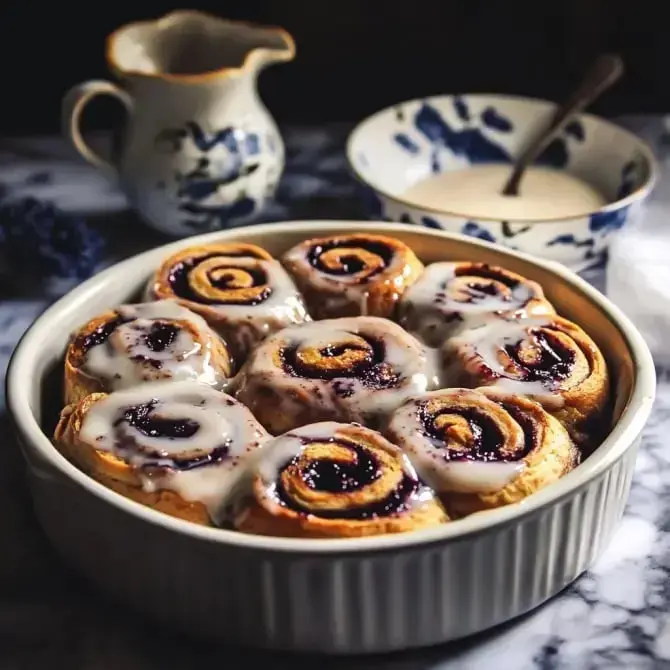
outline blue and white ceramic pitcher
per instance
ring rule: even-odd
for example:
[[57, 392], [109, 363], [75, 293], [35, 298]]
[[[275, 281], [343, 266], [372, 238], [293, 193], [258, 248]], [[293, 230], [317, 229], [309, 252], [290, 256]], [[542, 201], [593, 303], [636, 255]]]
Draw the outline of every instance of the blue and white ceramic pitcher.
[[[121, 85], [105, 81], [90, 81], [77, 85], [67, 93], [62, 107], [65, 132], [84, 159], [119, 180], [133, 207], [153, 227], [174, 236], [184, 236], [244, 223], [252, 219], [274, 193], [284, 166], [284, 147], [276, 125], [257, 94], [256, 79], [260, 69], [272, 63], [292, 60], [295, 54], [294, 40], [284, 30], [228, 21], [195, 11], [177, 11], [155, 21], [137, 22], [118, 29], [107, 40], [107, 62]], [[100, 94], [115, 96], [129, 113], [119, 158], [113, 163], [96, 153], [85, 141], [80, 131], [80, 118], [88, 101]]]

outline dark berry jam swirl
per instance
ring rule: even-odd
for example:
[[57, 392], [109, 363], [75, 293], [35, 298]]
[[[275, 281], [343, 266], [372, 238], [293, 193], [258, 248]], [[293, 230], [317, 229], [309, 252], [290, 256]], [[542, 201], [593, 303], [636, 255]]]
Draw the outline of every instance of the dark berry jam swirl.
[[117, 328], [130, 320], [117, 315], [117, 316], [107, 321], [91, 332], [78, 338], [77, 344], [84, 354], [92, 348], [106, 343]]
[[355, 459], [349, 461], [333, 459], [313, 461], [299, 471], [301, 478], [311, 489], [336, 493], [341, 493], [358, 490], [377, 480], [381, 475], [378, 460], [367, 451], [359, 445], [347, 442], [340, 439], [338, 445], [345, 446], [355, 454]]
[[180, 261], [171, 268], [168, 279], [173, 294], [180, 298], [201, 304], [220, 305], [240, 305], [253, 306], [263, 303], [272, 295], [272, 289], [267, 272], [262, 265], [264, 259], [254, 259], [245, 254], [230, 254], [210, 253]]
[[505, 407], [524, 432], [523, 450], [511, 452], [508, 447], [508, 436], [504, 434], [503, 429], [494, 418], [475, 408], [452, 405], [441, 406], [439, 409], [431, 408], [426, 402], [418, 406], [418, 416], [423, 433], [436, 446], [440, 448], [441, 457], [446, 461], [506, 462], [519, 460], [528, 454], [536, 444], [535, 431], [531, 419], [513, 408], [514, 412]]
[[526, 337], [519, 339], [516, 343], [504, 345], [503, 349], [513, 367], [517, 377], [524, 381], [559, 382], [569, 378], [573, 370], [576, 356], [574, 349], [570, 348], [559, 334], [547, 328], [528, 329]]
[[[356, 378], [371, 389], [380, 389], [391, 388], [397, 385], [400, 379], [398, 373], [387, 363], [384, 343], [379, 339], [351, 333], [350, 341], [323, 346], [310, 346], [308, 341], [287, 346], [280, 350], [280, 357], [282, 368], [286, 374], [296, 377], [329, 381], [339, 379]], [[341, 394], [346, 397], [347, 389], [341, 388]]]
[[155, 353], [160, 353], [166, 350], [174, 343], [178, 336], [180, 331], [179, 327], [174, 324], [158, 321], [151, 324], [149, 330], [143, 337], [145, 343], [148, 348]]
[[165, 417], [160, 415], [160, 403], [156, 398], [146, 403], [126, 408], [113, 424], [116, 438], [121, 449], [129, 454], [136, 453], [142, 456], [143, 468], [148, 469], [165, 466], [165, 462], [169, 460], [169, 467], [176, 470], [187, 470], [223, 460], [229, 453], [230, 445], [225, 443], [207, 451], [200, 449], [196, 446], [192, 448], [185, 447], [182, 457], [177, 457], [173, 454], [168, 455], [139, 442], [132, 433], [136, 432], [145, 437], [173, 440], [192, 440], [200, 430], [200, 424], [190, 418], [181, 418]]
[[354, 276], [359, 283], [364, 283], [383, 271], [391, 264], [395, 251], [385, 243], [361, 236], [322, 242], [313, 246], [309, 251], [307, 259], [311, 266], [323, 273], [338, 276]]
[[[350, 506], [341, 506], [336, 509], [325, 508], [320, 506], [312, 508], [296, 500], [287, 489], [285, 478], [297, 478], [311, 490], [340, 497], [362, 491], [385, 476], [384, 466], [373, 450], [338, 436], [326, 442], [339, 452], [331, 458], [325, 457], [314, 459], [303, 454], [289, 461], [281, 468], [276, 487], [276, 494], [280, 503], [298, 513], [311, 515], [326, 519], [341, 519], [360, 520], [384, 517], [400, 513], [407, 509], [413, 496], [421, 487], [421, 483], [406, 473], [402, 474], [399, 482], [389, 490], [385, 486], [382, 497]], [[307, 447], [312, 443], [325, 444], [323, 439], [310, 440], [302, 437], [303, 444]], [[351, 458], [342, 458], [341, 449], [345, 449], [351, 454]]]
[[[454, 301], [461, 304], [476, 304], [496, 297], [500, 303], [497, 309], [504, 309], [506, 303], [515, 302], [515, 290], [520, 284], [519, 280], [509, 275], [504, 269], [484, 264], [473, 264], [471, 265], [460, 265], [456, 267], [453, 278], [447, 280], [440, 286], [440, 290], [436, 295], [436, 304], [445, 304], [449, 301]], [[526, 300], [532, 297], [531, 291], [526, 291], [523, 296]]]
[[163, 366], [163, 361], [143, 354], [134, 354], [135, 346], [144, 344], [148, 350], [157, 354], [161, 354], [174, 344], [181, 330], [179, 326], [163, 320], [154, 320], [149, 324], [138, 322], [132, 317], [125, 317], [118, 315], [104, 323], [88, 334], [79, 336], [78, 345], [83, 354], [98, 346], [106, 347], [113, 356], [114, 347], [109, 339], [115, 331], [122, 327], [126, 327], [135, 332], [135, 343], [129, 346], [128, 355], [131, 360], [139, 364], [147, 364], [160, 371]]

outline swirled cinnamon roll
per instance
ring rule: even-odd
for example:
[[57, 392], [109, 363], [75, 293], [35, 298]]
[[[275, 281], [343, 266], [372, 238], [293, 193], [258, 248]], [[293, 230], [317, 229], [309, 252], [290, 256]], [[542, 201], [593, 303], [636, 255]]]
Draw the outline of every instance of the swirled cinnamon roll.
[[406, 290], [398, 306], [398, 320], [401, 325], [431, 346], [438, 347], [449, 337], [464, 327], [474, 327], [496, 316], [511, 319], [535, 315], [554, 314], [555, 310], [546, 299], [540, 285], [506, 269], [481, 263], [467, 262], [440, 262], [428, 265], [419, 279]]
[[286, 329], [270, 337], [252, 353], [237, 380], [237, 396], [271, 433], [278, 434], [307, 423], [326, 420], [353, 421], [375, 426], [410, 396], [436, 386], [436, 365], [418, 341], [393, 322], [377, 317], [350, 317], [316, 322]]
[[148, 381], [169, 380], [181, 381], [188, 380], [197, 381], [219, 389], [223, 388], [232, 372], [232, 361], [225, 344], [212, 331], [201, 317], [171, 299], [151, 303], [124, 305], [93, 318], [74, 335], [68, 347], [65, 358], [64, 392], [66, 405], [77, 402], [90, 393], [107, 392], [129, 388]]
[[480, 391], [461, 389], [446, 389], [423, 395], [409, 401], [394, 413], [387, 428], [388, 437], [405, 451], [421, 476], [439, 495], [449, 513], [457, 517], [521, 501], [529, 495], [554, 482], [576, 466], [579, 453], [564, 427], [538, 403], [530, 399], [491, 389]]
[[573, 438], [581, 445], [600, 432], [603, 426], [609, 397], [609, 375], [604, 358], [597, 346], [581, 328], [566, 319], [556, 316], [529, 318], [511, 322], [498, 320], [483, 326], [464, 331], [447, 341], [442, 351], [446, 378], [451, 385], [473, 388], [488, 386], [533, 398], [542, 404], [567, 427]]
[[122, 495], [170, 515], [205, 525], [218, 524], [224, 517], [237, 489], [243, 480], [249, 460], [269, 436], [253, 417], [249, 410], [229, 396], [195, 382], [154, 382], [137, 388], [108, 394], [95, 393], [64, 409], [54, 435], [54, 442], [64, 456], [93, 478]]
[[364, 233], [309, 239], [289, 250], [281, 259], [295, 279], [307, 302], [311, 314], [318, 319], [362, 315], [392, 317], [397, 301], [404, 292], [418, 277], [423, 269], [423, 265], [407, 245], [390, 237]]
[[312, 538], [336, 538], [365, 536], [404, 532], [434, 526], [448, 521], [448, 517], [430, 489], [421, 482], [406, 456], [379, 433], [359, 425], [324, 422], [301, 427], [279, 437], [267, 444], [254, 467], [253, 498], [237, 515], [235, 526], [243, 532], [267, 535]]
[[158, 270], [148, 289], [149, 297], [153, 299], [175, 298], [188, 308], [199, 314], [232, 346], [239, 357], [244, 358], [249, 350], [268, 335], [290, 325], [311, 320], [293, 281], [278, 261], [272, 259], [265, 250], [250, 244], [211, 244], [184, 249], [167, 259]]

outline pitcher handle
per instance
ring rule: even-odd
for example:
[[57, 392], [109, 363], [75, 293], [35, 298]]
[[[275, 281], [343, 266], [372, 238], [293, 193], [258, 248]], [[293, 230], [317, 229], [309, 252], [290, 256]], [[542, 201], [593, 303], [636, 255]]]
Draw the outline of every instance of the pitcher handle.
[[111, 176], [116, 176], [117, 172], [116, 167], [109, 161], [103, 158], [90, 147], [83, 137], [81, 130], [81, 116], [86, 106], [96, 95], [110, 95], [120, 101], [128, 113], [132, 113], [133, 107], [133, 100], [129, 94], [112, 82], [101, 80], [91, 80], [73, 86], [64, 96], [62, 104], [62, 114], [63, 132], [81, 156], [90, 164]]

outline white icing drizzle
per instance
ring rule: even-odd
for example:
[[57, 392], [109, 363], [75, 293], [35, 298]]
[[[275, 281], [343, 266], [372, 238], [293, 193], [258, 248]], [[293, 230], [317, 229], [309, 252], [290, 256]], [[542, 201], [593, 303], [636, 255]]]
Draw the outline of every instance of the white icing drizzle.
[[227, 316], [243, 319], [253, 317], [258, 318], [267, 317], [269, 323], [280, 322], [286, 325], [300, 323], [308, 318], [302, 298], [290, 276], [277, 260], [269, 260], [246, 257], [222, 257], [216, 257], [222, 268], [228, 267], [246, 270], [261, 269], [267, 278], [267, 284], [271, 289], [271, 295], [254, 305], [220, 303], [211, 306]]
[[[300, 455], [310, 443], [321, 442], [332, 442], [337, 443], [338, 439], [351, 443], [356, 443], [343, 432], [350, 425], [331, 421], [326, 421], [302, 426], [273, 439], [265, 445], [255, 464], [255, 472], [262, 482], [265, 489], [263, 494], [273, 500], [277, 500], [276, 489], [277, 483], [282, 472], [289, 463]], [[402, 509], [407, 509], [434, 499], [434, 494], [428, 487], [419, 485], [416, 490], [410, 495], [406, 504]], [[403, 474], [418, 483], [419, 477], [415, 468], [410, 459], [396, 445], [390, 445], [397, 453], [398, 458], [402, 465]]]
[[[393, 414], [388, 425], [388, 433], [394, 440], [409, 456], [424, 481], [439, 493], [451, 492], [468, 493], [490, 493], [500, 491], [511, 482], [526, 468], [524, 460], [512, 461], [484, 462], [471, 460], [451, 461], [445, 459], [444, 444], [437, 441], [426, 434], [420, 418], [420, 408], [433, 397], [448, 395], [451, 390], [445, 390], [426, 394], [419, 398], [408, 401]], [[521, 452], [523, 445], [521, 433], [511, 448]], [[457, 405], [453, 412], [458, 413]]]
[[[321, 292], [320, 298], [325, 306], [325, 312], [338, 312], [353, 304], [357, 306], [361, 315], [367, 315], [370, 285], [379, 282], [396, 285], [400, 289], [406, 284], [407, 278], [412, 273], [412, 268], [406, 262], [403, 256], [390, 247], [391, 260], [381, 272], [362, 280], [360, 274], [355, 272], [348, 274], [332, 274], [313, 266], [309, 259], [314, 245], [300, 244], [288, 251], [283, 258], [286, 264], [295, 268], [295, 272], [305, 277], [313, 290]], [[358, 244], [355, 238], [349, 243], [343, 242], [341, 247], [357, 248]]]
[[[118, 325], [105, 341], [90, 348], [84, 355], [83, 372], [104, 382], [106, 388], [112, 391], [130, 388], [144, 382], [166, 379], [177, 381], [192, 380], [221, 389], [227, 381], [212, 363], [214, 335], [203, 319], [172, 299], [155, 302], [120, 306], [115, 311], [125, 322]], [[199, 339], [194, 338], [190, 331], [180, 328], [175, 337], [164, 349], [157, 351], [148, 346], [147, 337], [153, 328], [161, 323], [173, 324], [176, 320], [192, 323], [202, 335]]]
[[527, 337], [530, 329], [551, 326], [551, 319], [539, 316], [516, 321], [494, 320], [475, 328], [463, 330], [446, 342], [443, 349], [443, 357], [445, 361], [445, 378], [450, 379], [458, 378], [460, 370], [464, 367], [471, 371], [486, 369], [496, 377], [489, 383], [483, 380], [483, 385], [499, 389], [503, 391], [536, 399], [549, 409], [560, 409], [564, 404], [564, 400], [560, 393], [560, 382], [556, 381], [525, 380], [516, 376], [501, 363], [501, 356], [507, 346], [514, 346]]
[[[474, 274], [457, 276], [456, 272], [462, 263], [441, 262], [428, 265], [417, 281], [407, 288], [399, 304], [399, 323], [432, 346], [439, 346], [450, 336], [465, 328], [472, 328], [488, 322], [497, 314], [508, 314], [516, 316], [527, 316], [526, 306], [534, 298], [542, 298], [540, 287], [535, 288], [534, 282], [527, 281], [518, 283], [505, 294], [491, 294], [476, 288], [477, 283], [492, 283], [499, 280], [477, 276], [477, 269], [472, 270]], [[552, 312], [548, 305], [535, 304], [532, 310], [533, 314]]]
[[[365, 423], [377, 420], [387, 415], [412, 395], [434, 388], [438, 382], [438, 372], [434, 360], [420, 343], [396, 324], [384, 318], [362, 316], [325, 320], [286, 329], [268, 338], [252, 355], [240, 375], [237, 387], [240, 400], [253, 393], [260, 387], [269, 387], [277, 391], [281, 401], [276, 409], [278, 413], [294, 413], [304, 408], [294, 400], [295, 389], [304, 391], [317, 414], [329, 415], [336, 419]], [[353, 344], [361, 347], [372, 341], [383, 344], [384, 360], [390, 374], [397, 375], [397, 381], [386, 387], [378, 387], [362, 378], [344, 373], [332, 379], [304, 376], [299, 369], [295, 376], [276, 364], [276, 353], [278, 349], [285, 351], [295, 349], [297, 354], [308, 348], [332, 349]]]
[[[190, 382], [162, 382], [146, 383], [138, 388], [115, 392], [96, 402], [85, 415], [80, 432], [80, 439], [97, 450], [109, 452], [134, 467], [145, 491], [172, 490], [186, 500], [203, 502], [215, 522], [221, 522], [225, 514], [225, 504], [231, 500], [247, 473], [247, 468], [259, 447], [270, 438], [246, 407], [229, 396], [201, 384]], [[125, 415], [131, 408], [148, 406], [150, 416], [160, 420], [193, 422], [190, 433], [185, 436], [151, 436], [152, 426], [143, 432], [140, 427], [132, 425]], [[216, 449], [226, 449], [220, 458], [189, 469], [180, 469], [179, 463], [195, 458], [216, 457]]]
[[[245, 271], [257, 270], [263, 273], [267, 279], [267, 286], [271, 289], [269, 295], [255, 304], [233, 304], [223, 301], [218, 303], [194, 300], [188, 297], [176, 295], [176, 299], [199, 304], [214, 311], [227, 327], [224, 334], [227, 340], [240, 351], [247, 351], [267, 336], [287, 326], [311, 321], [302, 297], [290, 276], [278, 261], [245, 257], [233, 257], [218, 255], [208, 259], [216, 263], [216, 271], [224, 274], [226, 268]], [[154, 285], [156, 280], [152, 278], [145, 292], [151, 299], [155, 298]], [[196, 265], [190, 272], [195, 271]]]

